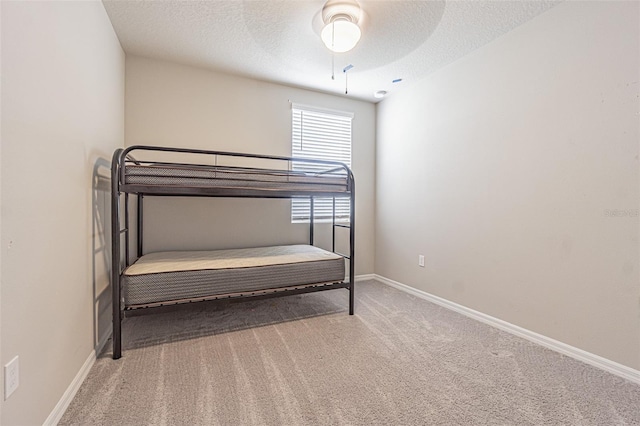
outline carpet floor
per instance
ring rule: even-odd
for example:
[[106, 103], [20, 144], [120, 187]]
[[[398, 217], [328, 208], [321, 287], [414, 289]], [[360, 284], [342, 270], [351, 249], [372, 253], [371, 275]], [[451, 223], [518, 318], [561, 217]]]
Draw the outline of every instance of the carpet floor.
[[154, 314], [127, 318], [123, 324], [123, 359], [111, 360], [110, 346], [101, 354], [59, 424], [64, 425], [471, 425], [640, 425], [640, 386], [375, 281], [357, 283], [356, 316], [347, 315], [347, 291], [339, 290], [262, 300], [189, 305]]

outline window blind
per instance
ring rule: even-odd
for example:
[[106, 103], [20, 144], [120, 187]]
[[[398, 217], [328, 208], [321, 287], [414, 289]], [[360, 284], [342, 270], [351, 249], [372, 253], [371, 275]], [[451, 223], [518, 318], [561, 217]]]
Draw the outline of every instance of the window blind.
[[[301, 158], [327, 160], [342, 162], [351, 168], [352, 113], [346, 112], [320, 109], [315, 107], [292, 104], [292, 156]], [[292, 199], [292, 222], [309, 222], [310, 206], [310, 201], [306, 198]], [[331, 198], [314, 198], [314, 220], [331, 220], [333, 215]], [[350, 202], [348, 198], [336, 198], [336, 220], [349, 221]], [[304, 171], [317, 171], [325, 168], [321, 166], [293, 162], [292, 166], [293, 170]]]

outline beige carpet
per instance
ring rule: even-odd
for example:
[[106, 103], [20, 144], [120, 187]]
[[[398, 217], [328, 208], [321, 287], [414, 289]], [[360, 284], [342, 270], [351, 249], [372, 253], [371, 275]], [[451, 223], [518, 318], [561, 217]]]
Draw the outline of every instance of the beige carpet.
[[486, 425], [537, 425], [544, 424], [607, 425], [640, 424], [640, 386], [376, 282], [364, 282], [357, 287], [356, 316], [347, 316], [347, 291], [341, 290], [249, 302], [195, 305], [156, 314], [127, 318], [124, 323], [124, 358], [113, 362], [108, 351], [99, 358], [59, 424], [106, 425], [373, 425]]

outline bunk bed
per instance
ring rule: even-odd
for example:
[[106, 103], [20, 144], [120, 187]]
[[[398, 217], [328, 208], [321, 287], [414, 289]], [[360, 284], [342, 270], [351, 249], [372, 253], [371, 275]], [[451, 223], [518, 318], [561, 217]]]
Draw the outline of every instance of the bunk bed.
[[[121, 323], [127, 311], [153, 308], [168, 305], [225, 299], [280, 296], [343, 288], [349, 290], [349, 315], [354, 313], [355, 184], [353, 174], [347, 166], [339, 162], [228, 152], [137, 145], [115, 151], [112, 162], [111, 221], [113, 328], [113, 360], [122, 356]], [[148, 196], [181, 196], [279, 199], [286, 198], [306, 198], [310, 200], [309, 244], [204, 251], [176, 251], [144, 253], [143, 198]], [[332, 198], [332, 251], [314, 246], [314, 198]], [[349, 229], [349, 254], [336, 252], [336, 230], [340, 227]], [[336, 201], [340, 198], [350, 199], [349, 223], [336, 221]], [[129, 202], [132, 195], [136, 203]], [[135, 236], [132, 226], [135, 219]], [[345, 263], [349, 265], [345, 275]]]

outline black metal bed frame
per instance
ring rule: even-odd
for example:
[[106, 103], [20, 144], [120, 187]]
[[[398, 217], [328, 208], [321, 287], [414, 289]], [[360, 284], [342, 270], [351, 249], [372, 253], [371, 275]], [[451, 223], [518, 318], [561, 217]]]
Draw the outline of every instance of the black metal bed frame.
[[[127, 310], [158, 307], [175, 304], [225, 299], [274, 297], [341, 288], [349, 289], [349, 315], [354, 315], [355, 253], [355, 179], [349, 167], [340, 162], [277, 156], [271, 156], [242, 153], [136, 145], [124, 149], [120, 148], [114, 152], [111, 168], [111, 186], [112, 299], [113, 327], [113, 359], [120, 359], [122, 351], [121, 323]], [[130, 217], [129, 195], [134, 194], [138, 197], [135, 210], [137, 228], [136, 237], [136, 260], [143, 255], [143, 197], [148, 196], [186, 196], [209, 197], [258, 198], [310, 198], [309, 244], [314, 245], [314, 197], [333, 198], [332, 239], [332, 251], [349, 261], [349, 281], [325, 283], [218, 295], [193, 299], [172, 300], [146, 304], [142, 306], [125, 306], [121, 291], [121, 276], [130, 263]], [[126, 164], [161, 164], [177, 166], [219, 167], [211, 164], [181, 163], [173, 163], [137, 160], [131, 155], [131, 151], [161, 152], [202, 155], [215, 158], [216, 165], [218, 157], [235, 157], [286, 162], [289, 168], [278, 170], [242, 167], [243, 170], [248, 170], [292, 173], [291, 168], [293, 163], [311, 164], [328, 167], [323, 173], [334, 173], [338, 171], [346, 173], [347, 191], [269, 189], [254, 188], [184, 187], [126, 183]], [[335, 251], [335, 231], [337, 227], [349, 228], [349, 256]], [[336, 223], [335, 199], [348, 197], [350, 201], [349, 224]], [[124, 193], [124, 214], [121, 214], [120, 201]], [[120, 250], [124, 233], [124, 253]], [[124, 216], [124, 229], [122, 223], [121, 216]], [[124, 269], [122, 265], [122, 258], [124, 254]]]

